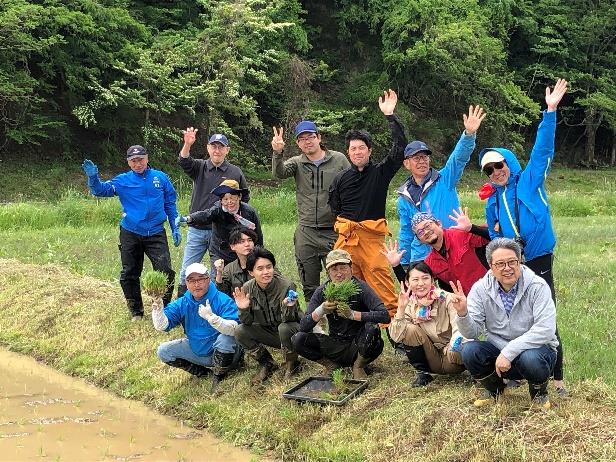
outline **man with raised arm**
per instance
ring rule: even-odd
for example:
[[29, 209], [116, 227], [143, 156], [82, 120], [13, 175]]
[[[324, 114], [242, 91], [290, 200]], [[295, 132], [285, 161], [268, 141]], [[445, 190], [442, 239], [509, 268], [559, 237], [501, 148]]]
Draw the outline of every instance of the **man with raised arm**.
[[283, 152], [285, 145], [282, 128], [273, 127], [274, 135], [272, 141], [273, 156], [272, 161], [273, 175], [278, 178], [294, 177], [296, 187], [296, 195], [298, 214], [298, 224], [294, 236], [295, 256], [305, 299], [307, 303], [320, 283], [320, 274], [325, 265], [325, 259], [337, 239], [337, 234], [333, 229], [335, 218], [327, 204], [330, 184], [335, 176], [350, 165], [343, 153], [326, 149], [323, 145], [321, 136], [314, 122], [305, 119], [296, 125], [294, 132], [295, 142], [301, 153], [283, 162]]
[[406, 138], [403, 125], [394, 113], [397, 102], [397, 94], [392, 90], [388, 90], [379, 99], [380, 110], [386, 116], [391, 130], [392, 146], [388, 155], [379, 163], [371, 162], [372, 142], [370, 134], [364, 130], [353, 129], [346, 133], [347, 150], [352, 165], [337, 175], [330, 188], [329, 204], [333, 213], [336, 217], [335, 230], [339, 233], [335, 248], [346, 250], [351, 255], [352, 261], [353, 275], [367, 282], [378, 295], [387, 308], [392, 318], [397, 310], [397, 297], [387, 260], [380, 252], [386, 235], [391, 235], [385, 217], [385, 206], [389, 184], [403, 163]]
[[[210, 137], [206, 147], [209, 158], [206, 160], [193, 158], [190, 153], [190, 149], [195, 142], [198, 129], [189, 126], [183, 133], [184, 143], [179, 155], [179, 164], [187, 175], [193, 180], [193, 188], [190, 202], [189, 213], [210, 209], [220, 198], [211, 192], [225, 180], [235, 180], [245, 193], [241, 200], [247, 203], [249, 199], [246, 180], [240, 168], [228, 162], [226, 158], [230, 151], [229, 141], [224, 134], [214, 134]], [[186, 291], [185, 278], [185, 269], [190, 263], [201, 262], [209, 248], [212, 232], [211, 224], [194, 224], [189, 224], [178, 287], [178, 298]], [[214, 276], [215, 268], [211, 260], [211, 272]]]

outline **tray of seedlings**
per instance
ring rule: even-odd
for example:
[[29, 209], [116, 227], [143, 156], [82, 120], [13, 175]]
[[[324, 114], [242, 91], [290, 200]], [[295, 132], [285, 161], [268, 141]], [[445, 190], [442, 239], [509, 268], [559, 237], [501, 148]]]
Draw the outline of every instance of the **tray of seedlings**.
[[361, 393], [368, 385], [368, 380], [358, 380], [344, 377], [341, 369], [337, 369], [333, 373], [331, 377], [321, 376], [311, 376], [304, 380], [287, 391], [283, 393], [283, 397], [289, 399], [304, 402], [308, 402], [341, 406], [345, 404], [352, 398]]

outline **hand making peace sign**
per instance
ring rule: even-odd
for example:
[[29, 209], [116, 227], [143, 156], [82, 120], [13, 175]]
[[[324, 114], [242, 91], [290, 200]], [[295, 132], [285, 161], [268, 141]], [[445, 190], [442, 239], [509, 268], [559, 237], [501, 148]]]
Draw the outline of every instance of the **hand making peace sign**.
[[455, 285], [452, 280], [449, 283], [453, 290], [452, 305], [456, 311], [459, 317], [466, 316], [467, 312], [467, 299], [463, 291], [462, 286], [459, 280], [457, 280]]
[[274, 152], [279, 153], [283, 151], [285, 144], [283, 137], [283, 128], [281, 127], [277, 131], [277, 127], [272, 127], [273, 129], [273, 133], [274, 133], [271, 144]]

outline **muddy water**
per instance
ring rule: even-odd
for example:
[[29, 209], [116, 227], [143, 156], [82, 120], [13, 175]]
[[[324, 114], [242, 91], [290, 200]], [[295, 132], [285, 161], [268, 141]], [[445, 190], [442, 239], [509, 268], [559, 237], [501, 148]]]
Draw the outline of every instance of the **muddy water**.
[[17, 355], [0, 349], [0, 461], [188, 461], [229, 462], [254, 460], [249, 452], [232, 447], [203, 432], [183, 426], [180, 422], [158, 415], [139, 403], [119, 399], [77, 380], [63, 375], [29, 358]]

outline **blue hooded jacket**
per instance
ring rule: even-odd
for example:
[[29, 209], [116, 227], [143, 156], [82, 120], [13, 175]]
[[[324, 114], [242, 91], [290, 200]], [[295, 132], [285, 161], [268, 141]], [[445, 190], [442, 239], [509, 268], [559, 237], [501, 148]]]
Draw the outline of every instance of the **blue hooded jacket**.
[[198, 356], [208, 356], [213, 354], [214, 344], [220, 332], [210, 325], [208, 321], [199, 315], [198, 308], [200, 304], [205, 304], [209, 300], [212, 312], [224, 319], [235, 320], [239, 325], [238, 308], [234, 301], [227, 295], [217, 289], [214, 283], [210, 281], [207, 293], [201, 299], [197, 300], [188, 291], [180, 298], [168, 304], [163, 311], [169, 322], [166, 332], [181, 324], [188, 339], [192, 351]]
[[160, 233], [164, 228], [164, 223], [167, 218], [172, 231], [176, 228], [175, 219], [178, 214], [176, 206], [176, 191], [166, 174], [161, 171], [148, 167], [141, 175], [131, 171], [120, 174], [108, 181], [102, 183], [97, 175], [88, 178], [88, 186], [93, 195], [99, 197], [110, 197], [117, 195], [122, 205], [123, 211], [120, 224], [124, 229], [142, 236], [150, 236]]
[[419, 206], [414, 203], [407, 189], [410, 178], [397, 189], [398, 198], [397, 207], [400, 220], [399, 242], [401, 250], [407, 251], [402, 255], [401, 264], [406, 265], [413, 261], [424, 260], [432, 249], [429, 245], [421, 243], [411, 228], [411, 221], [414, 215], [419, 212], [428, 212], [442, 222], [444, 228], [448, 228], [456, 224], [449, 217], [453, 210], [458, 209], [460, 205], [456, 187], [475, 147], [476, 134], [468, 135], [464, 131], [444, 167], [440, 170], [430, 169], [431, 178], [426, 182], [420, 197]]
[[[523, 170], [514, 153], [504, 148], [486, 148], [479, 153], [479, 163], [487, 151], [497, 151], [503, 156], [511, 172], [508, 182], [505, 186], [491, 185], [497, 190], [488, 199], [485, 209], [489, 232], [492, 239], [499, 237], [515, 238], [518, 234], [525, 241], [524, 254], [527, 261], [552, 253], [556, 243], [547, 196], [544, 186], [554, 155], [554, 145], [556, 125], [556, 111], [550, 112], [545, 111], [537, 132], [536, 140], [530, 155], [530, 160]], [[516, 221], [515, 208], [516, 197], [518, 202], [519, 230]], [[495, 231], [495, 224], [499, 223], [499, 232]]]

